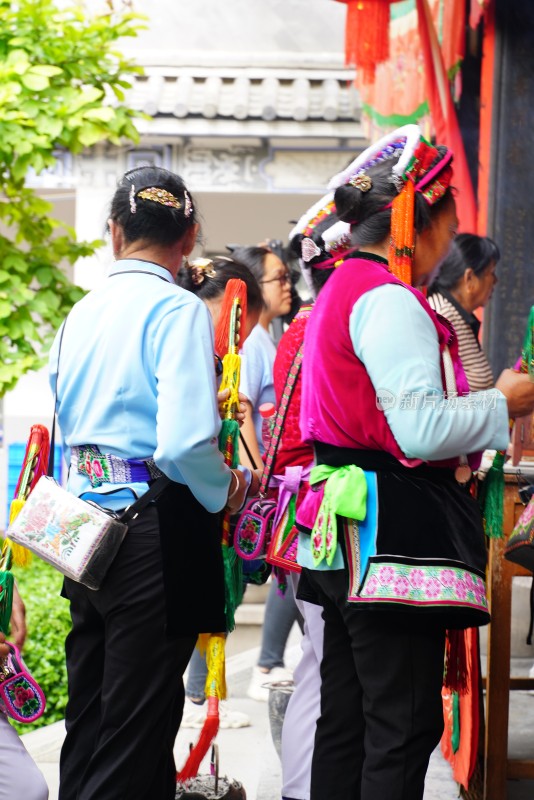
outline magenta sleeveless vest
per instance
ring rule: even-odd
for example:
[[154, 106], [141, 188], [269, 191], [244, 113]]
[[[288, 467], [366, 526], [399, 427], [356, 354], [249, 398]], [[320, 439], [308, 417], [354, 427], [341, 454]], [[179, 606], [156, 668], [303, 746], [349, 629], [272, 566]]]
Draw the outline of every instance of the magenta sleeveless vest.
[[305, 337], [305, 356], [303, 364], [303, 384], [300, 422], [303, 440], [310, 442], [317, 441], [340, 447], [386, 451], [407, 467], [422, 464], [421, 460], [407, 458], [398, 445], [388, 424], [384, 413], [377, 403], [376, 393], [364, 365], [355, 354], [349, 332], [349, 319], [354, 305], [364, 293], [384, 284], [397, 284], [414, 295], [435, 326], [441, 352], [448, 345], [454, 365], [458, 394], [468, 393], [468, 384], [459, 359], [457, 341], [452, 327], [432, 310], [421, 292], [402, 283], [388, 271], [386, 266], [378, 262], [356, 257], [346, 260], [331, 277], [321, 291], [307, 326]]

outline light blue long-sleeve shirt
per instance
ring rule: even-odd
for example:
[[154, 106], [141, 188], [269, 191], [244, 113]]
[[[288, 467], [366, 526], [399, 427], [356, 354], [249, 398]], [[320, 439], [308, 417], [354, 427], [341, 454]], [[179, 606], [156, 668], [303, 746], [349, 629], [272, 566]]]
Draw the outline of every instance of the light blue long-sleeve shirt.
[[488, 449], [506, 449], [509, 441], [509, 427], [507, 403], [503, 394], [497, 389], [470, 394], [467, 400], [443, 402], [440, 352], [436, 330], [430, 318], [413, 295], [401, 286], [388, 284], [378, 287], [365, 293], [354, 305], [349, 322], [350, 334], [355, 354], [364, 364], [377, 393], [389, 399], [392, 405], [382, 404], [387, 421], [401, 450], [410, 458], [418, 458], [426, 461], [447, 459]]
[[[210, 512], [219, 511], [225, 505], [231, 475], [218, 448], [217, 439], [221, 424], [217, 405], [212, 322], [205, 304], [191, 293], [177, 286], [167, 269], [149, 262], [128, 259], [115, 262], [102, 286], [92, 291], [74, 306], [66, 321], [60, 356], [57, 407], [59, 424], [63, 437], [66, 461], [70, 463], [70, 446], [96, 444], [102, 452], [132, 459], [153, 458], [159, 469], [174, 481], [188, 485], [195, 497]], [[147, 489], [147, 484], [105, 484], [92, 490], [88, 477], [70, 468], [68, 486], [71, 491], [113, 509], [122, 508]], [[49, 362], [51, 388], [55, 391], [58, 372], [59, 333], [51, 349]], [[101, 492], [114, 492], [103, 500]]]

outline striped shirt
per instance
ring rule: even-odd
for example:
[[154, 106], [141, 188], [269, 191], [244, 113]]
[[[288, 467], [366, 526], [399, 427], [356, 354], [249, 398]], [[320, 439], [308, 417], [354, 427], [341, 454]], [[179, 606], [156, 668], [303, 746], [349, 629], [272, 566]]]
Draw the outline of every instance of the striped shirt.
[[484, 391], [494, 386], [495, 382], [491, 368], [478, 340], [478, 333], [480, 324], [476, 317], [468, 312], [444, 289], [429, 296], [428, 302], [435, 311], [447, 319], [453, 326], [457, 335], [459, 348], [459, 355], [466, 374], [471, 392]]

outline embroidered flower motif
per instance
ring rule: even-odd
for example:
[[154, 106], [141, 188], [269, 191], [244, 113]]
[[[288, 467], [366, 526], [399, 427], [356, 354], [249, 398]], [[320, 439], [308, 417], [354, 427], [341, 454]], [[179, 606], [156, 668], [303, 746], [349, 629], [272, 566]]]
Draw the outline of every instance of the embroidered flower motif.
[[374, 595], [378, 590], [380, 585], [376, 577], [377, 576], [372, 575], [366, 582], [365, 589], [365, 594]]
[[420, 588], [423, 586], [425, 579], [425, 574], [423, 570], [419, 569], [412, 569], [409, 573], [409, 579], [412, 585], [416, 588]]
[[461, 579], [457, 579], [455, 582], [454, 587], [455, 592], [458, 598], [464, 600], [467, 596], [467, 590], [465, 582]]
[[395, 592], [398, 596], [404, 597], [409, 594], [410, 590], [410, 584], [407, 578], [402, 575], [398, 575], [393, 584]]
[[44, 504], [44, 506], [40, 507], [39, 506], [32, 508], [28, 516], [28, 529], [41, 530], [45, 528], [49, 517], [49, 511]]
[[441, 573], [440, 579], [443, 586], [447, 588], [451, 588], [454, 584], [455, 578], [456, 577], [454, 571], [451, 569], [443, 569]]
[[96, 459], [95, 458], [92, 462], [92, 470], [96, 476], [98, 478], [102, 478], [104, 474], [101, 463]]
[[19, 709], [23, 707], [25, 703], [33, 698], [33, 693], [31, 689], [25, 688], [21, 685], [17, 685], [14, 689], [14, 698], [13, 702], [15, 707]]
[[473, 591], [475, 585], [475, 581], [473, 580], [473, 576], [468, 572], [467, 571], [464, 577], [464, 581], [466, 586], [469, 591]]
[[437, 598], [441, 593], [441, 583], [437, 578], [431, 577], [426, 581], [425, 588], [425, 593], [426, 597], [431, 598]]
[[322, 545], [323, 539], [322, 535], [319, 531], [314, 535], [313, 540], [313, 546], [315, 551], [319, 553], [322, 548]]
[[378, 579], [382, 585], [387, 585], [391, 583], [395, 576], [395, 572], [393, 568], [386, 566], [382, 566], [378, 571]]

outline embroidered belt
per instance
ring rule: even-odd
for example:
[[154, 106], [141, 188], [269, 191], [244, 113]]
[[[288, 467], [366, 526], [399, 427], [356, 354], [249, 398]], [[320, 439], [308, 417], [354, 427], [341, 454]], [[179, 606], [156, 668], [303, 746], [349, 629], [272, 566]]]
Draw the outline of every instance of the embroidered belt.
[[105, 483], [117, 484], [144, 483], [159, 477], [163, 474], [156, 465], [152, 458], [144, 459], [123, 459], [112, 454], [101, 453], [98, 447], [93, 445], [83, 445], [71, 447], [71, 466], [76, 469], [78, 473], [84, 474], [89, 478], [92, 487], [97, 487]]

